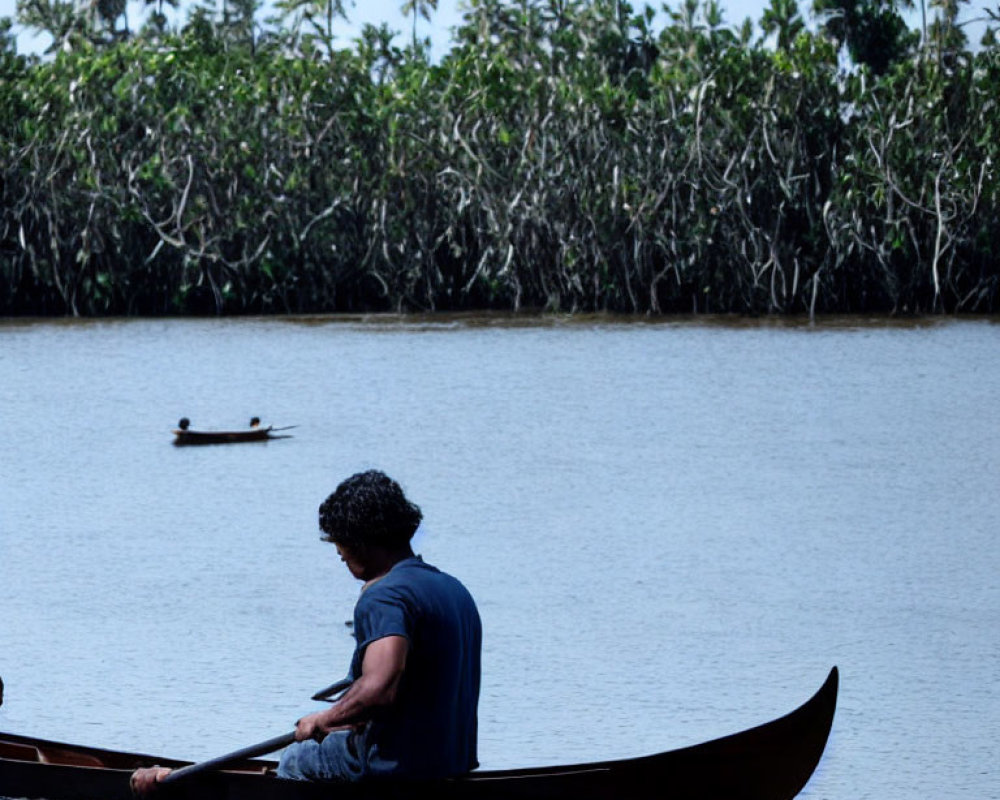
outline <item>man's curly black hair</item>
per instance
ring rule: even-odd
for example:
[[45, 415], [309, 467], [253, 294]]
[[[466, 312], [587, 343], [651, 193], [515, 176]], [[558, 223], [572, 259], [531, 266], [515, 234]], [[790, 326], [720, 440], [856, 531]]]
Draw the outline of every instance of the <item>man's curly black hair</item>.
[[422, 513], [418, 506], [407, 500], [399, 484], [379, 470], [369, 470], [351, 476], [340, 483], [336, 489], [319, 507], [319, 524], [325, 540], [354, 549], [372, 547], [398, 548], [405, 545], [410, 541], [422, 519]]

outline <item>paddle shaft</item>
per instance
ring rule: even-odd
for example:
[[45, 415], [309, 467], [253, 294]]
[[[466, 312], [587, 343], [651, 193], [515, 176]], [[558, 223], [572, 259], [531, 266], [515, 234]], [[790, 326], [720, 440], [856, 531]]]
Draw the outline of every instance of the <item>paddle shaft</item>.
[[165, 784], [174, 782], [201, 772], [221, 768], [230, 763], [267, 754], [291, 744], [295, 739], [295, 732], [290, 732], [250, 746], [201, 762], [183, 767], [172, 771], [159, 782]]
[[[202, 762], [185, 766], [172, 771], [160, 782], [165, 784], [173, 782], [198, 773], [215, 769], [219, 769], [233, 762], [256, 757], [267, 754], [287, 746], [295, 741], [295, 733], [291, 732], [267, 740]], [[329, 700], [331, 695], [349, 688], [352, 683], [351, 679], [344, 679], [321, 690], [314, 695], [312, 699], [321, 700]]]

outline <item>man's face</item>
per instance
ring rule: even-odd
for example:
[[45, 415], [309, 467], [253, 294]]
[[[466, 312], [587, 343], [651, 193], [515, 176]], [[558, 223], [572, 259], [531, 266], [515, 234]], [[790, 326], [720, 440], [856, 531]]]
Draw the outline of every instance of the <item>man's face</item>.
[[360, 553], [351, 549], [344, 545], [335, 544], [337, 551], [342, 561], [347, 567], [353, 576], [360, 580], [367, 580], [366, 574], [368, 570]]

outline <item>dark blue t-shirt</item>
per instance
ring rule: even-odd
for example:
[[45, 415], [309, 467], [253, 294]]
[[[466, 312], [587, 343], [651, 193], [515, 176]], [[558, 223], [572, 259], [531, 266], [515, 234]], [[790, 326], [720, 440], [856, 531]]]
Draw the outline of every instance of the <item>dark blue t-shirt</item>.
[[477, 767], [477, 711], [480, 687], [481, 622], [475, 603], [463, 584], [416, 556], [398, 562], [386, 575], [366, 588], [356, 604], [353, 629], [358, 642], [351, 665], [351, 675], [360, 676], [365, 649], [370, 643], [390, 635], [404, 636], [409, 642], [406, 664], [394, 704], [372, 720], [355, 740], [366, 776], [441, 777], [462, 774]]

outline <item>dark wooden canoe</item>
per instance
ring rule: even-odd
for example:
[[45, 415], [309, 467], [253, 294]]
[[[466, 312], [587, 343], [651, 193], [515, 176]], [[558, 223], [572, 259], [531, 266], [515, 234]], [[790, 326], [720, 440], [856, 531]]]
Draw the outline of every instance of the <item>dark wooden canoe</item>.
[[237, 431], [200, 431], [176, 429], [173, 432], [175, 437], [174, 444], [179, 446], [194, 445], [227, 444], [246, 442], [256, 442], [288, 437], [280, 435], [275, 435], [273, 427], [269, 426]]
[[[706, 743], [640, 758], [564, 766], [476, 772], [464, 777], [431, 783], [377, 782], [343, 785], [304, 783], [281, 780], [270, 775], [274, 761], [249, 760], [220, 772], [197, 774], [158, 791], [157, 797], [202, 800], [408, 800], [424, 797], [445, 800], [647, 800], [790, 800], [803, 788], [819, 762], [832, 725], [838, 689], [838, 674], [835, 667], [817, 694], [793, 713], [758, 727]], [[188, 762], [76, 746], [0, 733], [0, 796], [57, 800], [130, 800], [129, 777], [134, 768], [155, 764], [177, 768]]]

